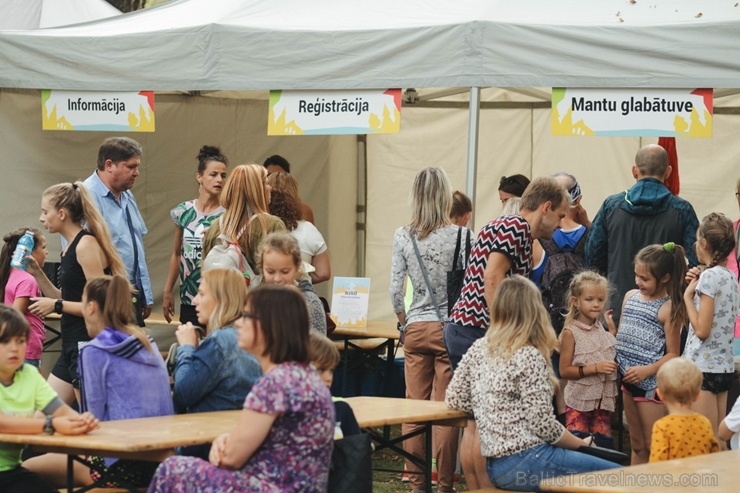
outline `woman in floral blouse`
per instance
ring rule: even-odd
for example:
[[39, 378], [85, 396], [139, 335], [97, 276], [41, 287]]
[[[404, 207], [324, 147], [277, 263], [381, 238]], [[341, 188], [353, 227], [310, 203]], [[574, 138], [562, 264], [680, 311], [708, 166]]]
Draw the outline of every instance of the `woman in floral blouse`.
[[556, 382], [550, 360], [550, 355], [557, 341], [538, 289], [532, 282], [521, 276], [516, 275], [504, 280], [497, 289], [491, 308], [491, 323], [485, 337], [475, 342], [463, 357], [447, 390], [446, 401], [448, 407], [473, 412], [480, 433], [481, 447], [490, 479], [497, 487], [517, 491], [535, 491], [542, 479], [564, 475], [620, 467], [614, 463], [575, 451], [582, 445], [591, 445], [592, 438], [579, 439], [566, 430], [556, 419], [551, 405]]
[[179, 279], [180, 305], [180, 322], [198, 324], [193, 300], [197, 294], [201, 276], [202, 239], [204, 232], [225, 210], [220, 204], [219, 199], [226, 179], [228, 161], [219, 148], [205, 145], [201, 148], [197, 157], [198, 163], [196, 178], [198, 185], [198, 198], [181, 203], [171, 211], [171, 217], [176, 226], [174, 246], [170, 260], [168, 273], [164, 290], [163, 309], [165, 319], [170, 322], [175, 313], [172, 290]]
[[160, 465], [149, 488], [149, 493], [222, 491], [247, 492], [322, 493], [326, 492], [335, 425], [334, 407], [329, 391], [316, 370], [310, 366], [308, 313], [303, 296], [296, 288], [264, 285], [249, 292], [245, 311], [237, 322], [239, 347], [253, 353], [259, 361], [264, 375], [255, 383], [247, 397], [237, 425], [232, 432], [221, 435], [214, 440], [208, 461], [190, 457], [171, 457]]

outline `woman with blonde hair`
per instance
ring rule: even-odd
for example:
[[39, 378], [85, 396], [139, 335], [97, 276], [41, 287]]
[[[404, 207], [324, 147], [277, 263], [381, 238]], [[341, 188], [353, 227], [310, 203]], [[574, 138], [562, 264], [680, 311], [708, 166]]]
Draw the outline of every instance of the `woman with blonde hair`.
[[328, 248], [321, 233], [311, 222], [301, 219], [300, 199], [298, 195], [298, 186], [296, 181], [289, 173], [270, 173], [267, 180], [271, 187], [271, 200], [269, 207], [271, 213], [282, 219], [288, 231], [297, 240], [300, 247], [302, 261], [314, 267], [314, 271], [309, 273], [312, 284], [316, 284], [326, 281], [331, 278], [331, 269]]
[[[447, 319], [447, 272], [452, 269], [460, 226], [452, 225], [450, 218], [452, 190], [444, 169], [431, 167], [420, 170], [414, 180], [410, 196], [412, 216], [409, 224], [398, 229], [394, 235], [390, 293], [391, 300], [400, 330], [405, 331], [404, 352], [404, 366], [407, 398], [442, 401], [451, 378], [450, 362], [444, 341], [442, 328]], [[453, 491], [453, 480], [458, 444], [458, 430], [448, 427], [433, 427], [438, 476], [438, 492]], [[418, 436], [405, 442], [405, 450], [421, 458], [424, 454], [423, 439]], [[407, 314], [404, 303], [404, 279], [408, 275], [414, 288], [412, 301]], [[414, 490], [423, 490], [423, 477], [419, 474], [410, 474], [410, 483]], [[417, 466], [407, 460], [406, 466], [410, 472], [421, 473]], [[419, 425], [403, 425], [403, 434], [413, 432]], [[461, 248], [457, 264], [465, 264], [464, 253], [467, 248]]]
[[[227, 179], [220, 197], [220, 205], [226, 209], [219, 219], [211, 225], [204, 235], [202, 256], [204, 269], [210, 268], [208, 255], [215, 244], [220, 241], [237, 247], [248, 263], [252, 271], [258, 273], [256, 257], [257, 248], [262, 238], [271, 232], [286, 230], [281, 219], [268, 213], [271, 188], [267, 181], [267, 170], [256, 163], [236, 166]], [[247, 266], [231, 265], [245, 274]]]
[[579, 447], [592, 444], [593, 438], [583, 439], [575, 437], [560, 424], [552, 412], [552, 398], [556, 381], [549, 356], [558, 342], [542, 301], [539, 289], [529, 280], [517, 274], [500, 282], [490, 307], [490, 327], [485, 336], [475, 341], [462, 359], [447, 390], [446, 402], [448, 407], [472, 412], [476, 418], [480, 438], [482, 455], [486, 458], [486, 467], [490, 479], [496, 487], [518, 491], [535, 491], [541, 479], [619, 467], [614, 463], [576, 451]]
[[50, 281], [33, 257], [28, 257], [28, 272], [34, 276], [44, 296], [40, 298], [31, 298], [32, 303], [27, 310], [41, 318], [53, 312], [62, 315], [60, 324], [62, 344], [60, 356], [48, 379], [50, 385], [67, 404], [79, 398], [78, 359], [78, 343], [90, 340], [86, 328], [82, 310], [82, 294], [87, 280], [106, 274], [127, 276], [126, 269], [113, 243], [107, 226], [90, 194], [82, 182], [54, 184], [43, 192], [40, 221], [48, 232], [60, 234], [66, 241], [66, 247], [62, 253], [59, 275], [60, 290]]
[[[190, 322], [179, 326], [176, 333], [178, 345], [175, 361], [173, 398], [177, 413], [193, 413], [211, 411], [241, 409], [245, 398], [255, 381], [261, 374], [260, 366], [254, 356], [239, 349], [237, 341], [237, 330], [234, 323], [241, 315], [247, 291], [243, 278], [237, 269], [214, 269], [204, 272], [194, 303], [199, 324], [208, 328], [207, 336], [200, 341], [195, 326]], [[209, 446], [197, 446], [183, 449], [183, 454], [207, 458]]]

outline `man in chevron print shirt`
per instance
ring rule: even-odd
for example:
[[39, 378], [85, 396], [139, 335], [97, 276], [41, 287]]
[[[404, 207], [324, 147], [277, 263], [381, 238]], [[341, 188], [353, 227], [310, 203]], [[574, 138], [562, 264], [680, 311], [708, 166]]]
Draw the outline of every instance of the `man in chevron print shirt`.
[[[489, 307], [498, 284], [507, 276], [517, 274], [527, 277], [532, 269], [532, 245], [535, 238], [550, 238], [564, 216], [570, 204], [570, 197], [566, 189], [551, 177], [540, 177], [530, 183], [521, 198], [520, 215], [502, 216], [489, 222], [479, 233], [469, 258], [461, 293], [451, 312], [450, 317], [444, 329], [444, 337], [453, 372], [469, 347], [478, 339], [484, 335], [489, 326]], [[480, 446], [475, 422], [471, 420], [465, 430], [460, 448], [460, 460], [469, 485], [477, 483], [477, 488], [490, 485], [485, 465], [485, 460], [480, 454]]]

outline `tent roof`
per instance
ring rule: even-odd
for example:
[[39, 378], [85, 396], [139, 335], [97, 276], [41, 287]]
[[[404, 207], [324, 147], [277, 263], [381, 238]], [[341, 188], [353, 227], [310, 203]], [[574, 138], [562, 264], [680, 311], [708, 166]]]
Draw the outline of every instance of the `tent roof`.
[[508, 0], [375, 0], [371, 2], [348, 2], [340, 0], [218, 0], [179, 0], [151, 9], [71, 27], [31, 31], [0, 31], [0, 87], [94, 90], [204, 90], [335, 89], [402, 87], [556, 87], [740, 87], [740, 59], [735, 54], [740, 41], [740, 10], [733, 1], [700, 3], [690, 0], [666, 0], [636, 1], [529, 0], [521, 3]]
[[31, 29], [53, 27], [92, 21], [121, 14], [121, 12], [104, 0], [3, 0], [0, 4], [0, 29]]

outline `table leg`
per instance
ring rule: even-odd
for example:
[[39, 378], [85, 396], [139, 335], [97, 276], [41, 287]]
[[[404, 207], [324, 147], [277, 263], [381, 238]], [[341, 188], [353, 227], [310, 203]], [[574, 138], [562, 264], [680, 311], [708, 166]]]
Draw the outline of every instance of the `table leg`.
[[392, 386], [392, 378], [394, 367], [394, 352], [395, 340], [389, 338], [387, 342], [387, 371], [385, 380], [384, 385], [384, 394], [387, 398], [391, 396]]
[[74, 470], [73, 463], [74, 465], [74, 460], [72, 455], [67, 455], [67, 493], [73, 493], [74, 489]]
[[424, 435], [425, 449], [424, 474], [425, 472], [425, 491], [428, 493], [432, 493], [432, 457], [433, 453], [432, 446], [432, 427], [431, 423], [427, 423], [424, 425], [425, 429]]
[[344, 350], [342, 355], [344, 360], [343, 365], [342, 393], [341, 396], [346, 398], [347, 394], [347, 388], [348, 370], [349, 348], [349, 336], [345, 335], [344, 338]]

